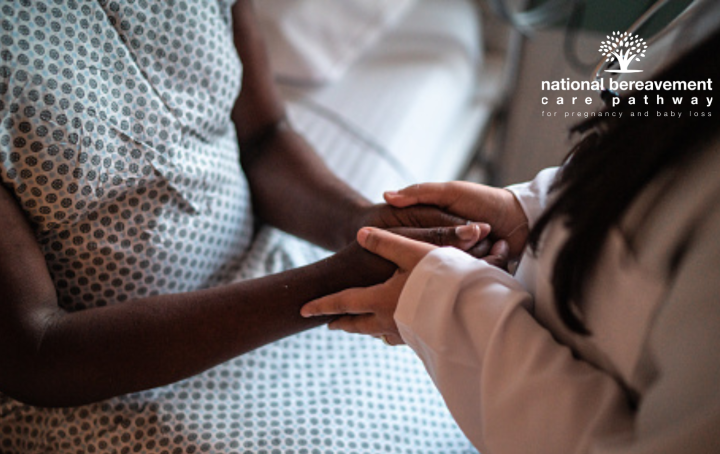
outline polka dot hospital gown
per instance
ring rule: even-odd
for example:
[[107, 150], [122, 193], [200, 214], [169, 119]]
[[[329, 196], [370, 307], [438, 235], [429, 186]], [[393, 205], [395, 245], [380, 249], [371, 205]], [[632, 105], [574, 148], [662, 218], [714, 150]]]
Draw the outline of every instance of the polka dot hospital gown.
[[[11, 191], [30, 220], [58, 292], [60, 306], [73, 312], [163, 293], [183, 292], [276, 272], [322, 258], [323, 251], [268, 227], [254, 232], [248, 185], [239, 166], [237, 140], [228, 114], [237, 95], [242, 68], [233, 47], [228, 3], [215, 1], [2, 0], [0, 10], [0, 180]], [[0, 394], [0, 452], [5, 453], [361, 453], [456, 453], [475, 452], [453, 422], [417, 358], [406, 348], [389, 348], [376, 340], [318, 329], [272, 344], [176, 384], [71, 409], [42, 409], [28, 406]]]

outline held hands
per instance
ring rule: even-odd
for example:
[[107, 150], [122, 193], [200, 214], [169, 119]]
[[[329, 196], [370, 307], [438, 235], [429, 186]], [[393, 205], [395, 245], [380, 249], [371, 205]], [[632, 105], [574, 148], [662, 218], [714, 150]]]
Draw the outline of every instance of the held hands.
[[[439, 206], [416, 204], [408, 204], [404, 206], [382, 204], [366, 205], [356, 209], [346, 229], [350, 229], [345, 236], [353, 240], [360, 228], [367, 227], [375, 227], [389, 230], [400, 235], [439, 246], [451, 246], [460, 249], [477, 258], [481, 258], [488, 254], [491, 246], [490, 240], [485, 240], [492, 227], [486, 222], [476, 222], [456, 213], [450, 212]], [[479, 225], [480, 231], [480, 238], [473, 244], [469, 241], [475, 237], [472, 229], [464, 226], [473, 224]]]
[[519, 203], [510, 191], [467, 182], [429, 183], [414, 185], [398, 191], [385, 193], [386, 205], [366, 206], [359, 211], [353, 224], [358, 227], [371, 226], [380, 228], [363, 228], [357, 233], [358, 242], [337, 256], [347, 256], [340, 263], [352, 263], [354, 272], [368, 275], [362, 279], [369, 287], [351, 289], [313, 301], [303, 307], [301, 314], [306, 317], [328, 315], [337, 317], [329, 326], [333, 329], [382, 337], [393, 345], [403, 343], [393, 318], [400, 294], [409, 275], [423, 257], [439, 246], [454, 246], [501, 268], [506, 268], [508, 260], [518, 258], [524, 248], [528, 232], [527, 219]]
[[413, 185], [398, 191], [386, 192], [385, 199], [387, 203], [397, 208], [418, 207], [424, 205], [432, 205], [450, 214], [472, 221], [489, 223], [493, 228], [490, 237], [494, 242], [503, 239], [508, 242], [510, 250], [510, 259], [517, 259], [524, 249], [529, 230], [527, 218], [519, 203], [511, 192], [506, 190], [468, 182], [456, 181], [445, 183], [427, 183]]
[[448, 226], [458, 225], [467, 223], [467, 219], [462, 217], [445, 211], [437, 207], [418, 205], [393, 206], [392, 204], [377, 204], [365, 207], [358, 215], [359, 220], [356, 223], [359, 227], [354, 229], [352, 235], [354, 237], [359, 229], [366, 226], [373, 227], [387, 228], [398, 227], [416, 227], [420, 228]]
[[[399, 191], [385, 192], [386, 204], [367, 205], [358, 209], [353, 216], [353, 220], [348, 226], [346, 237], [353, 238], [358, 230], [363, 227], [377, 227], [392, 230], [400, 234], [432, 243], [439, 246], [457, 246], [477, 258], [482, 258], [489, 252], [490, 241], [506, 240], [509, 244], [511, 260], [517, 259], [523, 251], [529, 231], [527, 219], [522, 208], [512, 193], [506, 190], [468, 182], [455, 181], [447, 183], [428, 183], [412, 185]], [[488, 240], [469, 250], [458, 246], [454, 235], [446, 235], [453, 230], [442, 228], [467, 224], [472, 222], [486, 223], [492, 226], [492, 232]], [[415, 235], [407, 235], [408, 228], [416, 231]], [[423, 234], [420, 229], [428, 229]]]
[[[394, 313], [402, 290], [408, 277], [417, 264], [429, 253], [439, 246], [404, 237], [388, 231], [375, 228], [362, 228], [357, 235], [357, 241], [363, 248], [397, 265], [397, 270], [390, 279], [380, 284], [365, 288], [353, 288], [312, 301], [302, 308], [301, 313], [303, 317], [324, 316], [340, 316], [329, 324], [329, 329], [341, 329], [350, 333], [368, 334], [377, 337], [383, 337], [388, 343], [395, 345], [403, 343], [394, 320]], [[505, 241], [499, 241], [493, 245], [485, 259], [493, 265], [505, 267], [510, 249]], [[483, 225], [472, 224], [459, 228], [468, 231], [464, 236], [470, 237], [471, 232], [475, 238], [467, 240], [477, 242], [489, 234], [489, 229]]]

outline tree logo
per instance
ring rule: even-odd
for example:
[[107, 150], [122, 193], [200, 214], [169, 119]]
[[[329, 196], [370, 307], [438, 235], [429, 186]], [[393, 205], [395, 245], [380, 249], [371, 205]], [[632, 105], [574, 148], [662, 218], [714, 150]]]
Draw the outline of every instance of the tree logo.
[[633, 70], [628, 68], [632, 61], [639, 61], [641, 57], [645, 57], [645, 52], [648, 46], [642, 37], [627, 32], [613, 32], [612, 37], [607, 35], [607, 41], [602, 41], [599, 50], [603, 55], [608, 63], [615, 61], [619, 63], [621, 69], [607, 69], [606, 72], [621, 73], [625, 73], [642, 72], [642, 70]]

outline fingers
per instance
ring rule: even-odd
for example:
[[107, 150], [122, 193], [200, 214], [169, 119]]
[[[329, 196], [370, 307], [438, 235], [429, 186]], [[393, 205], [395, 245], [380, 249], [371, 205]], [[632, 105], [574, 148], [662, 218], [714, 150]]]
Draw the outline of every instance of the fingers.
[[476, 258], [481, 259], [485, 258], [489, 253], [494, 243], [488, 238], [484, 238], [471, 247], [465, 251], [470, 255]]
[[[417, 229], [419, 228], [398, 228], [390, 229], [391, 232], [416, 240], [442, 247], [449, 246], [457, 248], [464, 251], [468, 251], [488, 236], [491, 230], [490, 225], [483, 223], [472, 223], [472, 224], [450, 227], [440, 227]], [[483, 255], [489, 251], [489, 246]]]
[[379, 338], [384, 335], [388, 343], [392, 345], [405, 344], [400, 336], [395, 323], [389, 324], [383, 323], [382, 319], [370, 314], [364, 315], [350, 315], [341, 317], [328, 324], [329, 330], [341, 330], [353, 334], [357, 334], [370, 335]]
[[401, 220], [400, 226], [430, 227], [443, 226], [445, 227], [466, 224], [468, 220], [459, 216], [449, 213], [434, 206], [428, 206], [420, 205], [408, 207], [398, 209], [397, 207], [392, 208]]
[[495, 243], [487, 256], [483, 258], [486, 262], [494, 266], [496, 266], [507, 271], [509, 259], [510, 253], [510, 248], [506, 240], [500, 240]]
[[355, 334], [378, 335], [386, 334], [387, 328], [382, 326], [379, 322], [378, 318], [371, 314], [367, 314], [363, 315], [350, 315], [341, 317], [328, 324], [328, 328], [332, 330], [342, 330], [349, 333]]
[[[454, 227], [440, 227], [420, 229], [412, 228], [398, 228], [388, 231], [375, 228], [362, 228], [357, 235], [358, 243], [367, 250], [393, 262], [404, 270], [412, 270], [423, 257], [437, 246], [452, 246], [464, 251], [468, 251], [476, 246], [489, 235], [491, 228], [487, 223], [473, 223]], [[476, 256], [484, 256], [487, 252], [489, 245], [480, 245]]]
[[397, 191], [389, 191], [384, 193], [384, 198], [388, 204], [398, 207], [405, 207], [418, 204], [436, 205], [442, 207], [447, 207], [453, 204], [459, 196], [458, 192], [453, 190], [453, 183], [423, 183], [413, 185]]
[[308, 317], [326, 315], [342, 315], [328, 324], [328, 328], [332, 330], [342, 330], [349, 333], [370, 335], [378, 337], [385, 335], [389, 343], [395, 345], [403, 343], [399, 335], [394, 319], [394, 314], [398, 298], [404, 284], [404, 276], [396, 275], [387, 283], [367, 288], [351, 289], [310, 302], [301, 309], [301, 316]]
[[375, 299], [375, 294], [371, 287], [366, 289], [360, 288], [353, 288], [342, 291], [338, 293], [326, 296], [310, 302], [303, 306], [300, 312], [303, 317], [309, 317], [325, 315], [358, 314], [373, 313], [373, 303]]
[[376, 254], [394, 263], [404, 270], [412, 270], [415, 266], [423, 257], [436, 248], [436, 246], [395, 234], [390, 231], [367, 227], [360, 230], [357, 235], [357, 239], [359, 244], [368, 251]]
[[391, 346], [405, 345], [405, 342], [399, 334], [387, 334], [385, 337], [385, 341]]
[[[523, 209], [513, 194], [505, 189], [492, 187], [480, 184], [461, 181], [456, 181], [445, 183], [426, 183], [410, 186], [398, 191], [385, 193], [385, 198], [388, 204], [397, 207], [409, 207], [414, 204], [433, 205], [453, 215], [473, 221], [486, 222], [493, 226], [493, 237], [497, 239], [507, 239], [517, 226], [527, 222]], [[525, 237], [518, 230], [510, 243], [511, 249], [515, 255], [519, 254], [524, 246]]]

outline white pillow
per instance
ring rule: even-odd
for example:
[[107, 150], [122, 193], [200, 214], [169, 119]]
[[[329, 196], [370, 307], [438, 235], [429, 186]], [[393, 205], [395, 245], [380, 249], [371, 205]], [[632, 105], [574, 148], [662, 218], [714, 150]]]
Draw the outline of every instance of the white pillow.
[[415, 0], [255, 0], [257, 14], [263, 29], [274, 73], [277, 78], [297, 83], [312, 84], [323, 84], [339, 79], [347, 68], [387, 30], [391, 28]]

